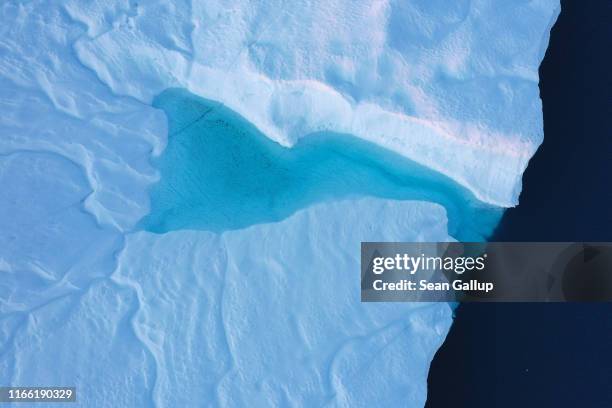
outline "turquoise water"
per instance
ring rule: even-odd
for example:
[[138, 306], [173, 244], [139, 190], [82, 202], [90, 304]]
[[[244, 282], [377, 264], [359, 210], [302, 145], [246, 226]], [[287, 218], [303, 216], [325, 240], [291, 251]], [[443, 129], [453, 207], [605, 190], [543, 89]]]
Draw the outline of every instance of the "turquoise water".
[[151, 213], [140, 222], [144, 229], [157, 233], [183, 229], [205, 230], [219, 232], [243, 228], [256, 224], [280, 221], [301, 209], [318, 202], [365, 196], [373, 196], [399, 200], [425, 200], [442, 204], [448, 212], [450, 234], [461, 240], [481, 240], [492, 232], [502, 213], [501, 209], [481, 203], [468, 191], [450, 179], [376, 145], [351, 136], [326, 132], [307, 136], [289, 149], [269, 139], [238, 114], [218, 103], [200, 98], [181, 89], [170, 89], [159, 95], [153, 105], [165, 111], [169, 122], [168, 146], [155, 163], [161, 173], [161, 180], [151, 188]]

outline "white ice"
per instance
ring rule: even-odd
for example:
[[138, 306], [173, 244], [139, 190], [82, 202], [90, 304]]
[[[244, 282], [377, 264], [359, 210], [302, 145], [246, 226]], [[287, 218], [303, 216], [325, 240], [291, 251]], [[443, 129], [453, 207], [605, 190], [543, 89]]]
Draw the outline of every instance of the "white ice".
[[516, 205], [523, 171], [542, 139], [542, 119], [537, 70], [547, 45], [549, 30], [559, 11], [558, 0], [517, 1], [465, 0], [452, 2], [427, 0], [407, 1], [362, 1], [342, 0], [311, 2], [266, 1], [253, 3], [236, 0], [195, 2], [147, 2], [118, 4], [71, 2], [65, 7], [69, 15], [88, 29], [75, 43], [76, 56], [117, 94], [128, 95], [146, 103], [166, 87], [184, 87], [201, 96], [222, 102], [242, 115], [273, 139], [289, 146], [301, 137], [322, 129], [353, 134], [395, 150], [416, 161], [448, 175], [471, 190], [484, 201], [504, 206]]
[[452, 323], [448, 305], [360, 304], [358, 296], [359, 240], [448, 240], [444, 209], [431, 203], [365, 199], [321, 204], [303, 210], [282, 222], [219, 235], [184, 230], [161, 235], [133, 231], [136, 223], [148, 210], [147, 188], [159, 177], [149, 160], [163, 151], [167, 137], [164, 114], [148, 105], [155, 94], [169, 86], [180, 86], [202, 96], [222, 102], [258, 126], [268, 136], [288, 146], [317, 129], [345, 132], [377, 142], [454, 178], [486, 202], [507, 206], [516, 204], [522, 172], [543, 137], [537, 70], [559, 7], [557, 0], [527, 1], [388, 1], [248, 2], [202, 1], [8, 1], [0, 6], [0, 385], [76, 385], [81, 406], [302, 406], [306, 405], [365, 406], [424, 405], [428, 365]]

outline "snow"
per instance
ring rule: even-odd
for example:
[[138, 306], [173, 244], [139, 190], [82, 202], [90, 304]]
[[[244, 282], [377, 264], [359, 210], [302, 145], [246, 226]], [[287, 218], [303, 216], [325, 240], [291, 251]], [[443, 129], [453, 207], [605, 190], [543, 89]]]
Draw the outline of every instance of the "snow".
[[[446, 238], [443, 208], [431, 204], [366, 199], [358, 201], [313, 206], [280, 223], [263, 225], [219, 235], [191, 232], [174, 232], [160, 236], [146, 233], [131, 234], [112, 280], [139, 293], [140, 306], [132, 320], [134, 331], [155, 357], [156, 374], [153, 398], [162, 406], [186, 406], [194, 397], [224, 406], [318, 406], [328, 403], [341, 406], [368, 405], [380, 406], [385, 400], [398, 403], [409, 400], [418, 405], [424, 405], [427, 367], [451, 323], [451, 308], [445, 304], [363, 304], [359, 302], [360, 273], [358, 244], [361, 239], [389, 239], [424, 240]], [[392, 357], [398, 353], [406, 357], [399, 361]], [[150, 251], [151, 257], [142, 257], [141, 253]]]
[[537, 70], [559, 7], [557, 0], [520, 2], [466, 1], [447, 7], [445, 2], [335, 1], [279, 3], [275, 2], [41, 1], [7, 1], [0, 4], [0, 316], [0, 382], [5, 385], [77, 385], [79, 406], [93, 406], [290, 405], [380, 406], [425, 404], [427, 367], [451, 324], [451, 308], [445, 304], [361, 304], [358, 300], [358, 242], [362, 240], [449, 241], [445, 209], [432, 203], [368, 198], [315, 204], [281, 221], [218, 234], [199, 231], [175, 231], [161, 236], [134, 229], [140, 219], [149, 212], [148, 189], [160, 176], [150, 162], [166, 147], [167, 129], [165, 114], [149, 105], [156, 94], [173, 85], [224, 104], [253, 123], [265, 135], [287, 146], [319, 130], [347, 133], [378, 143], [448, 176], [473, 191], [482, 201], [503, 206], [516, 205], [522, 172], [543, 137]]
[[66, 7], [68, 14], [89, 29], [74, 45], [78, 58], [116, 93], [131, 96], [146, 103], [167, 87], [183, 87], [196, 94], [223, 103], [256, 125], [264, 134], [285, 145], [293, 145], [298, 138], [323, 130], [352, 134], [381, 144], [449, 176], [470, 189], [482, 200], [505, 207], [517, 204], [522, 171], [542, 140], [542, 120], [537, 71], [547, 43], [549, 29], [559, 10], [557, 0], [523, 2], [461, 1], [449, 6], [444, 2], [360, 2], [337, 0], [316, 3], [294, 2], [290, 6], [274, 1], [245, 4], [238, 1], [203, 2], [171, 7], [162, 3], [133, 5], [105, 25], [98, 20], [101, 12], [109, 15], [115, 6], [103, 7], [104, 2], [96, 2], [93, 10], [79, 2]]

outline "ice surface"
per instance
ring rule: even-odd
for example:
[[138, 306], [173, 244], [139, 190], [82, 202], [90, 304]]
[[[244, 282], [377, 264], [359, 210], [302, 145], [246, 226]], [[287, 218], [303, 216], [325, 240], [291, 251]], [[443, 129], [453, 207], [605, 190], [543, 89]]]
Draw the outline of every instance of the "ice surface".
[[466, 186], [482, 201], [503, 205], [516, 204], [522, 171], [542, 137], [541, 115], [537, 89], [537, 68], [559, 7], [556, 0], [520, 2], [467, 1], [448, 6], [429, 1], [367, 2], [338, 1], [277, 3], [273, 1], [249, 3], [218, 1], [6, 1], [0, 4], [0, 338], [0, 384], [5, 385], [77, 385], [81, 407], [222, 405], [227, 406], [363, 406], [424, 405], [428, 364], [452, 321], [448, 305], [359, 304], [358, 257], [360, 240], [450, 240], [445, 208], [429, 202], [364, 198], [322, 202], [299, 209], [280, 221], [217, 234], [199, 231], [178, 231], [160, 235], [134, 229], [149, 210], [148, 189], [160, 178], [151, 161], [166, 148], [167, 126], [164, 113], [150, 105], [155, 95], [172, 85], [224, 104], [257, 127], [262, 134], [288, 147], [320, 131], [351, 134], [391, 149]]
[[371, 406], [424, 405], [428, 364], [450, 328], [452, 309], [446, 304], [364, 304], [359, 302], [359, 240], [447, 240], [444, 209], [431, 203], [389, 201], [370, 198], [315, 205], [281, 222], [221, 234], [185, 231], [159, 235], [144, 232], [128, 234], [114, 272], [102, 265], [88, 270], [93, 274], [107, 274], [46, 302], [43, 306], [3, 314], [2, 327], [9, 337], [3, 342], [0, 375], [5, 384], [77, 384], [81, 406], [158, 406], [169, 407], [198, 405], [243, 406]]
[[[87, 27], [88, 35], [80, 37], [75, 46], [77, 57], [117, 94], [129, 95], [149, 104], [160, 91], [170, 87], [183, 87], [200, 96], [223, 103], [258, 127], [263, 133], [285, 145], [292, 145], [301, 137], [324, 130], [355, 135], [379, 143], [443, 173], [471, 189], [481, 200], [504, 206], [516, 205], [523, 170], [542, 139], [542, 120], [537, 71], [547, 43], [549, 29], [559, 10], [558, 0], [512, 1], [467, 0], [454, 2], [452, 6], [443, 1], [360, 1], [344, 0], [286, 3], [275, 1], [250, 3], [236, 0], [165, 4], [144, 2], [121, 6], [96, 0], [93, 6], [77, 1], [66, 5], [67, 14]], [[117, 16], [111, 21], [100, 16]]]
[[365, 199], [313, 206], [280, 223], [257, 226], [220, 235], [190, 232], [166, 234], [160, 237], [147, 233], [131, 234], [112, 280], [140, 292], [140, 307], [132, 320], [133, 329], [156, 358], [157, 373], [153, 398], [163, 406], [185, 406], [195, 398], [216, 402], [223, 406], [318, 406], [326, 404], [345, 406], [390, 406], [384, 402], [424, 404], [427, 369], [433, 354], [442, 342], [451, 322], [451, 308], [445, 304], [363, 304], [359, 302], [359, 241], [363, 239], [392, 239], [423, 240], [447, 238], [444, 210], [434, 204]]

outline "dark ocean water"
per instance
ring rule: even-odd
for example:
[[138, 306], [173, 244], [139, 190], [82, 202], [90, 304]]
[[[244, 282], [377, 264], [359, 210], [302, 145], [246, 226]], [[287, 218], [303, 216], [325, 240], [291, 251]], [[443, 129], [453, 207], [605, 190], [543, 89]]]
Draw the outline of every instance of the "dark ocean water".
[[[524, 177], [519, 206], [506, 212], [491, 241], [612, 241], [612, 2], [603, 0], [562, 1], [562, 11], [551, 33], [550, 44], [540, 70], [540, 91], [543, 102], [545, 141], [530, 163]], [[457, 309], [455, 322], [445, 342], [433, 360], [429, 376], [429, 391], [427, 407], [556, 407], [612, 408], [612, 303], [597, 304], [463, 304]]]

